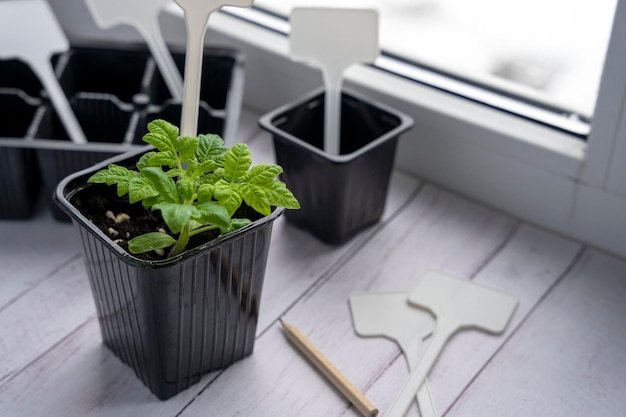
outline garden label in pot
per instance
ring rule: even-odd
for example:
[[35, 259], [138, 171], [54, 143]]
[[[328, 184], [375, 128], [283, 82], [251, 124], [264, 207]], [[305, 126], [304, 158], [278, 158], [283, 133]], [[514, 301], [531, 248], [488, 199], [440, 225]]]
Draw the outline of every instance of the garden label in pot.
[[198, 104], [201, 80], [202, 52], [209, 18], [212, 13], [224, 6], [250, 7], [254, 0], [174, 0], [183, 9], [184, 13], [187, 36], [183, 98], [183, 106], [181, 118], [181, 131], [183, 135], [195, 136], [198, 117]]
[[293, 59], [309, 61], [319, 66], [322, 70], [325, 86], [324, 150], [331, 155], [338, 155], [340, 147], [341, 89], [343, 73], [346, 68], [357, 62], [373, 62], [379, 54], [378, 39], [378, 13], [371, 9], [306, 8], [295, 8], [291, 15], [290, 52]]
[[[177, 127], [161, 120], [149, 123], [149, 132], [143, 139], [154, 146], [115, 157], [92, 168], [70, 175], [60, 183], [55, 195], [58, 204], [72, 219], [80, 234], [104, 343], [121, 359], [134, 369], [137, 376], [161, 399], [166, 399], [199, 381], [203, 373], [222, 368], [250, 354], [253, 348], [260, 301], [273, 221], [287, 208], [299, 208], [299, 203], [283, 183], [274, 178], [282, 172], [282, 167], [272, 164], [251, 165], [251, 154], [246, 144], [236, 144], [227, 149], [218, 135], [179, 136]], [[144, 219], [136, 236], [131, 235], [129, 224], [137, 222]]]

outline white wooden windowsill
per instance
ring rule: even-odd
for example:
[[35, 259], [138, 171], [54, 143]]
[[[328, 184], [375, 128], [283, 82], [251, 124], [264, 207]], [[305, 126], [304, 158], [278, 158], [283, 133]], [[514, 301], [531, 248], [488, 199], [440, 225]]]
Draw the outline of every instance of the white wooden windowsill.
[[[622, 324], [626, 313], [626, 260], [573, 241], [397, 171], [393, 177], [383, 220], [340, 247], [328, 247], [280, 218], [275, 223], [260, 309], [255, 353], [225, 370], [205, 375], [199, 383], [164, 403], [155, 398], [134, 374], [102, 344], [79, 241], [70, 224], [56, 222], [43, 204], [36, 218], [28, 221], [0, 221], [0, 286], [0, 415], [8, 417], [164, 416], [252, 416], [256, 417], [299, 416], [359, 416], [355, 409], [288, 343], [277, 320], [281, 317], [300, 328], [384, 413], [409, 372], [397, 346], [383, 338], [359, 338], [354, 332], [348, 306], [349, 294], [360, 291], [409, 291], [423, 272], [435, 268], [513, 293], [520, 304], [505, 334], [496, 337], [473, 330], [453, 337], [429, 376], [435, 404], [441, 416], [622, 416], [626, 406], [626, 327]], [[244, 111], [240, 137], [251, 145], [257, 163], [274, 160], [270, 136], [256, 128], [257, 112]], [[407, 415], [418, 416], [415, 404]]]

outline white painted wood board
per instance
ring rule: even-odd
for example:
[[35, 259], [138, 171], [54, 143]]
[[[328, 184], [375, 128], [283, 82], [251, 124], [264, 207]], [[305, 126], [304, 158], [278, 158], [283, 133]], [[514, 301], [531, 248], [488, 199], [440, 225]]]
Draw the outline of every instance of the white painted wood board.
[[[124, 364], [102, 344], [97, 319], [88, 320], [84, 325], [72, 332], [68, 332], [67, 337], [52, 349], [44, 354], [8, 383], [0, 386], [0, 415], [8, 417], [41, 416], [85, 417], [90, 416], [174, 416], [198, 393], [202, 385], [195, 385], [167, 402], [160, 401], [144, 386], [129, 367]], [[207, 375], [204, 380], [208, 381], [213, 376]]]
[[[396, 344], [383, 339], [360, 339], [353, 330], [347, 301], [350, 293], [356, 291], [379, 290], [404, 290], [411, 288], [420, 272], [434, 267], [453, 271], [458, 274], [471, 274], [478, 270], [509, 237], [516, 227], [516, 222], [506, 216], [427, 186], [400, 214], [395, 217], [330, 277], [311, 291], [286, 314], [286, 319], [305, 333], [320, 350], [358, 387], [365, 389], [384, 373], [389, 365], [400, 358], [398, 362], [404, 364]], [[183, 416], [194, 416], [211, 404], [220, 403], [215, 414], [261, 416], [280, 415], [318, 416], [342, 415], [348, 407], [347, 401], [288, 343], [276, 324], [258, 339], [255, 353], [251, 359], [230, 368], [184, 411]], [[246, 380], [250, 382], [233, 394], [247, 401], [222, 402], [218, 400], [235, 381]], [[381, 406], [379, 398], [373, 397], [374, 404]], [[351, 408], [346, 415], [358, 415]], [[387, 398], [394, 394], [387, 388]]]
[[[82, 350], [83, 346], [71, 345], [81, 340], [83, 332], [93, 332], [98, 326], [97, 321], [93, 320], [94, 307], [82, 261], [79, 257], [70, 266], [77, 273], [69, 274], [64, 269], [59, 272], [63, 279], [56, 279], [58, 288], [74, 288], [74, 293], [70, 296], [65, 293], [46, 301], [48, 288], [26, 294], [19, 300], [20, 304], [11, 310], [17, 314], [0, 314], [0, 324], [4, 318], [8, 321], [7, 328], [17, 329], [20, 321], [25, 317], [29, 319], [28, 335], [7, 344], [6, 349], [11, 351], [12, 361], [16, 362], [10, 375], [19, 387], [21, 383], [32, 384], [34, 389], [51, 390], [59, 380], [46, 378], [34, 380], [30, 368], [23, 372], [18, 372], [23, 366], [33, 362], [31, 366], [45, 366], [49, 356], [62, 355], [54, 345], [61, 340], [52, 338], [44, 342], [33, 340], [32, 334], [43, 332], [62, 335], [85, 323], [65, 345], [65, 354]], [[262, 332], [315, 284], [352, 253], [380, 227], [375, 225], [339, 248], [323, 244], [308, 234], [289, 226], [283, 217], [277, 221], [274, 227], [271, 250], [266, 273], [258, 332]], [[388, 204], [383, 218], [389, 218], [401, 209], [418, 188], [419, 182], [403, 174], [395, 173], [391, 181]], [[130, 390], [140, 396], [149, 392], [128, 368], [120, 375], [115, 377], [120, 384], [107, 385], [108, 393], [89, 393], [94, 399], [102, 395], [114, 400], [128, 395], [130, 385], [135, 387]], [[273, 152], [269, 135], [262, 133], [258, 139], [259, 129], [249, 127], [256, 119], [247, 115], [246, 119], [251, 146], [256, 163], [273, 161]], [[60, 325], [44, 328], [50, 318], [45, 316], [51, 312], [77, 305], [83, 306], [70, 318], [63, 316]], [[145, 404], [127, 407], [128, 415], [138, 415], [154, 414]], [[100, 385], [86, 383], [75, 386], [78, 391], [103, 390]], [[58, 397], [49, 397], [46, 409], [63, 410], [64, 404], [57, 404]], [[183, 394], [169, 401], [178, 404], [181, 410], [189, 399]], [[212, 377], [208, 375], [188, 392], [198, 392]], [[11, 404], [12, 410], [31, 406], [19, 402]], [[104, 346], [103, 351], [108, 360], [118, 361]], [[107, 374], [109, 369], [98, 368], [92, 372], [99, 374]], [[31, 342], [36, 343], [18, 354], [19, 348]], [[87, 415], [88, 410], [80, 409], [75, 415]], [[53, 349], [39, 359], [34, 354], [46, 352]], [[100, 336], [96, 333], [95, 343], [101, 345]], [[32, 312], [26, 306], [35, 306]], [[45, 403], [47, 399], [40, 399], [39, 403]], [[61, 365], [65, 359], [58, 357]], [[118, 391], [118, 387], [123, 387], [123, 391]]]
[[594, 250], [587, 250], [576, 265], [546, 297], [526, 321], [458, 399], [447, 415], [454, 417], [485, 415], [493, 416], [504, 415], [514, 417], [541, 415], [558, 417], [573, 416], [623, 416], [626, 409], [626, 329], [623, 322], [626, 317], [626, 266], [623, 261]]
[[[200, 383], [167, 401], [158, 401], [129, 369], [102, 345], [92, 299], [74, 231], [70, 225], [57, 223], [47, 213], [27, 222], [0, 222], [0, 231], [30, 232], [0, 265], [0, 416], [190, 416], [355, 416], [359, 415], [286, 339], [277, 320], [281, 315], [299, 328], [384, 412], [409, 372], [396, 344], [383, 338], [359, 338], [353, 330], [348, 304], [348, 294], [358, 291], [406, 291], [412, 288], [418, 275], [431, 268], [466, 277], [514, 293], [521, 302], [504, 336], [492, 336], [476, 332], [464, 332], [453, 337], [429, 376], [437, 409], [448, 416], [561, 415], [586, 417], [590, 415], [620, 416], [626, 408], [624, 377], [626, 358], [625, 307], [626, 261], [564, 238], [405, 175], [394, 172], [384, 220], [339, 248], [324, 245], [280, 218], [275, 224], [254, 354], [222, 371], [205, 375]], [[258, 130], [254, 112], [243, 113], [244, 126], [240, 129], [255, 154], [255, 163], [274, 161], [270, 136]], [[62, 247], [48, 240], [45, 230], [67, 230]], [[408, 415], [418, 416], [417, 407], [413, 406]], [[24, 261], [34, 254], [41, 262]]]
[[541, 302], [544, 296], [567, 270], [576, 262], [581, 246], [576, 243], [527, 225], [522, 225], [511, 239], [494, 258], [471, 278], [475, 282], [497, 288], [515, 295], [518, 300], [518, 307], [504, 334], [496, 336], [474, 331], [461, 332], [452, 338], [429, 375], [432, 394], [440, 412], [447, 410], [503, 345], [508, 343], [508, 339]]
[[0, 235], [2, 239], [0, 246], [0, 310], [17, 297], [31, 289], [44, 279], [53, 271], [80, 255], [80, 243], [77, 236], [73, 231], [71, 223], [64, 223], [58, 222], [53, 219], [49, 209], [40, 204], [34, 218], [27, 220], [0, 220]]
[[43, 353], [52, 348], [64, 338], [91, 317], [95, 317], [95, 309], [82, 258], [78, 257], [39, 282], [25, 294], [4, 308], [0, 313], [0, 329], [3, 329], [0, 338], [0, 384], [9, 379], [38, 358]]

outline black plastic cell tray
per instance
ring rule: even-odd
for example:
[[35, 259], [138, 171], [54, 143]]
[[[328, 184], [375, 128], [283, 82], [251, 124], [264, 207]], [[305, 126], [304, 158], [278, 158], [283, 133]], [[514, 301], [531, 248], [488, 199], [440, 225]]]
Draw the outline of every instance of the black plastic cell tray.
[[[110, 157], [144, 145], [141, 139], [147, 131], [146, 126], [151, 120], [162, 118], [180, 126], [182, 105], [173, 100], [154, 61], [144, 47], [131, 47], [126, 49], [74, 47], [69, 52], [54, 57], [55, 72], [89, 143], [82, 145], [73, 143], [36, 77], [25, 63], [14, 60], [0, 62], [0, 108], [10, 110], [2, 115], [0, 130], [0, 159], [14, 161], [9, 165], [3, 165], [0, 182], [0, 218], [27, 218], [31, 216], [37, 201], [39, 184], [43, 186], [45, 198], [56, 219], [65, 221], [69, 219], [51, 201], [52, 194], [59, 181], [66, 176]], [[203, 63], [198, 132], [220, 134], [227, 140], [234, 136], [241, 106], [243, 87], [243, 58], [239, 52], [228, 48], [206, 48]], [[184, 53], [174, 53], [173, 57], [182, 73], [184, 65]]]

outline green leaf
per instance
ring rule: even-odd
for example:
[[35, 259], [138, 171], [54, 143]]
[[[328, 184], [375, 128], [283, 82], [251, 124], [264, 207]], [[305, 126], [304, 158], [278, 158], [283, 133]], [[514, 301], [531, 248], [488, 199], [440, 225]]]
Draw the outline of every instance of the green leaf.
[[222, 234], [226, 234], [246, 226], [251, 223], [251, 220], [245, 218], [241, 219], [235, 218], [237, 219], [232, 219], [228, 228], [221, 228], [220, 230]]
[[238, 189], [243, 198], [247, 204], [258, 212], [263, 215], [269, 215], [271, 211], [270, 203], [262, 186], [257, 185], [248, 183], [238, 183]]
[[[172, 168], [178, 166], [178, 161], [175, 155], [172, 151], [165, 151], [163, 152], [154, 153], [151, 157], [148, 162], [148, 166], [153, 167], [157, 167], [166, 166]], [[138, 167], [140, 170], [142, 168]]]
[[213, 184], [203, 184], [198, 188], [197, 199], [199, 203], [201, 203], [210, 202], [213, 198], [215, 187]]
[[278, 165], [272, 164], [258, 164], [250, 169], [245, 176], [245, 181], [254, 184], [265, 184], [271, 181], [283, 172], [283, 168]]
[[156, 204], [163, 202], [163, 199], [158, 195], [155, 196], [142, 199], [142, 206], [147, 209], [149, 209]]
[[179, 197], [176, 185], [172, 178], [165, 173], [158, 167], [148, 167], [141, 170], [140, 173], [150, 182], [153, 187], [166, 202], [173, 203], [179, 203]]
[[164, 202], [153, 205], [152, 210], [160, 210], [163, 218], [172, 233], [179, 233], [186, 224], [193, 218], [198, 218], [200, 214], [197, 208], [193, 205], [172, 203], [168, 202]]
[[175, 168], [168, 170], [166, 173], [167, 176], [171, 178], [181, 177], [183, 175], [183, 171], [177, 168]]
[[196, 207], [201, 215], [197, 218], [193, 219], [203, 224], [208, 224], [217, 226], [221, 228], [225, 228], [229, 227], [230, 223], [230, 216], [227, 209], [215, 202], [209, 202], [205, 203], [197, 204]]
[[176, 143], [179, 131], [177, 127], [164, 120], [157, 119], [149, 123], [148, 126], [149, 133], [143, 136], [143, 141], [152, 145], [160, 151], [165, 152], [167, 151], [176, 152]]
[[203, 162], [216, 159], [222, 156], [227, 149], [224, 145], [224, 142], [220, 136], [213, 134], [208, 134], [206, 135], [199, 135], [198, 138], [199, 142], [198, 147], [196, 151], [196, 155], [199, 161], [199, 162]]
[[252, 162], [251, 153], [247, 144], [240, 143], [232, 146], [225, 154], [224, 171], [224, 179], [230, 182], [235, 182], [246, 174]]
[[129, 251], [134, 254], [138, 254], [148, 252], [153, 250], [166, 248], [171, 246], [176, 243], [176, 239], [165, 233], [155, 232], [151, 232], [137, 237], [129, 241], [128, 244]]
[[237, 189], [237, 184], [232, 184], [222, 180], [219, 180], [215, 185], [214, 198], [218, 201], [220, 205], [224, 206], [228, 210], [230, 217], [240, 207], [243, 200], [243, 198], [240, 194]]
[[117, 190], [118, 196], [122, 196], [128, 193], [128, 185], [130, 180], [138, 176], [138, 172], [129, 170], [127, 168], [114, 164], [110, 164], [107, 168], [97, 172], [88, 179], [88, 183], [104, 183], [108, 185], [112, 185], [117, 184]]
[[151, 158], [155, 155], [157, 155], [157, 152], [155, 152], [151, 151], [144, 154], [142, 156], [139, 160], [136, 165], [137, 168], [140, 169], [150, 166], [155, 166], [150, 164], [150, 158]]
[[192, 219], [189, 224], [190, 226], [190, 231], [193, 231], [199, 228], [204, 226], [203, 224], [199, 222]]
[[196, 150], [198, 147], [199, 142], [197, 137], [183, 136], [177, 139], [176, 149], [179, 154], [181, 162], [189, 163], [195, 156]]
[[283, 207], [289, 209], [300, 209], [300, 204], [291, 191], [289, 190], [284, 182], [277, 180], [273, 180], [265, 190], [266, 196], [267, 194], [268, 201], [271, 206]]
[[181, 194], [184, 198], [184, 200], [188, 202], [192, 200], [194, 192], [194, 181], [193, 179], [185, 178], [181, 178], [177, 183], [178, 186]]
[[144, 177], [135, 177], [129, 182], [128, 186], [129, 202], [133, 204], [144, 199], [158, 196], [159, 194], [153, 187], [151, 183]]
[[224, 163], [223, 158], [221, 159], [223, 160], [209, 160], [205, 161], [200, 164], [199, 163], [198, 169], [200, 172], [205, 173], [216, 171], [217, 169], [221, 169]]
[[213, 185], [215, 184], [223, 178], [224, 173], [224, 169], [222, 168], [218, 168], [214, 172], [202, 176], [199, 181], [200, 184], [209, 184]]

